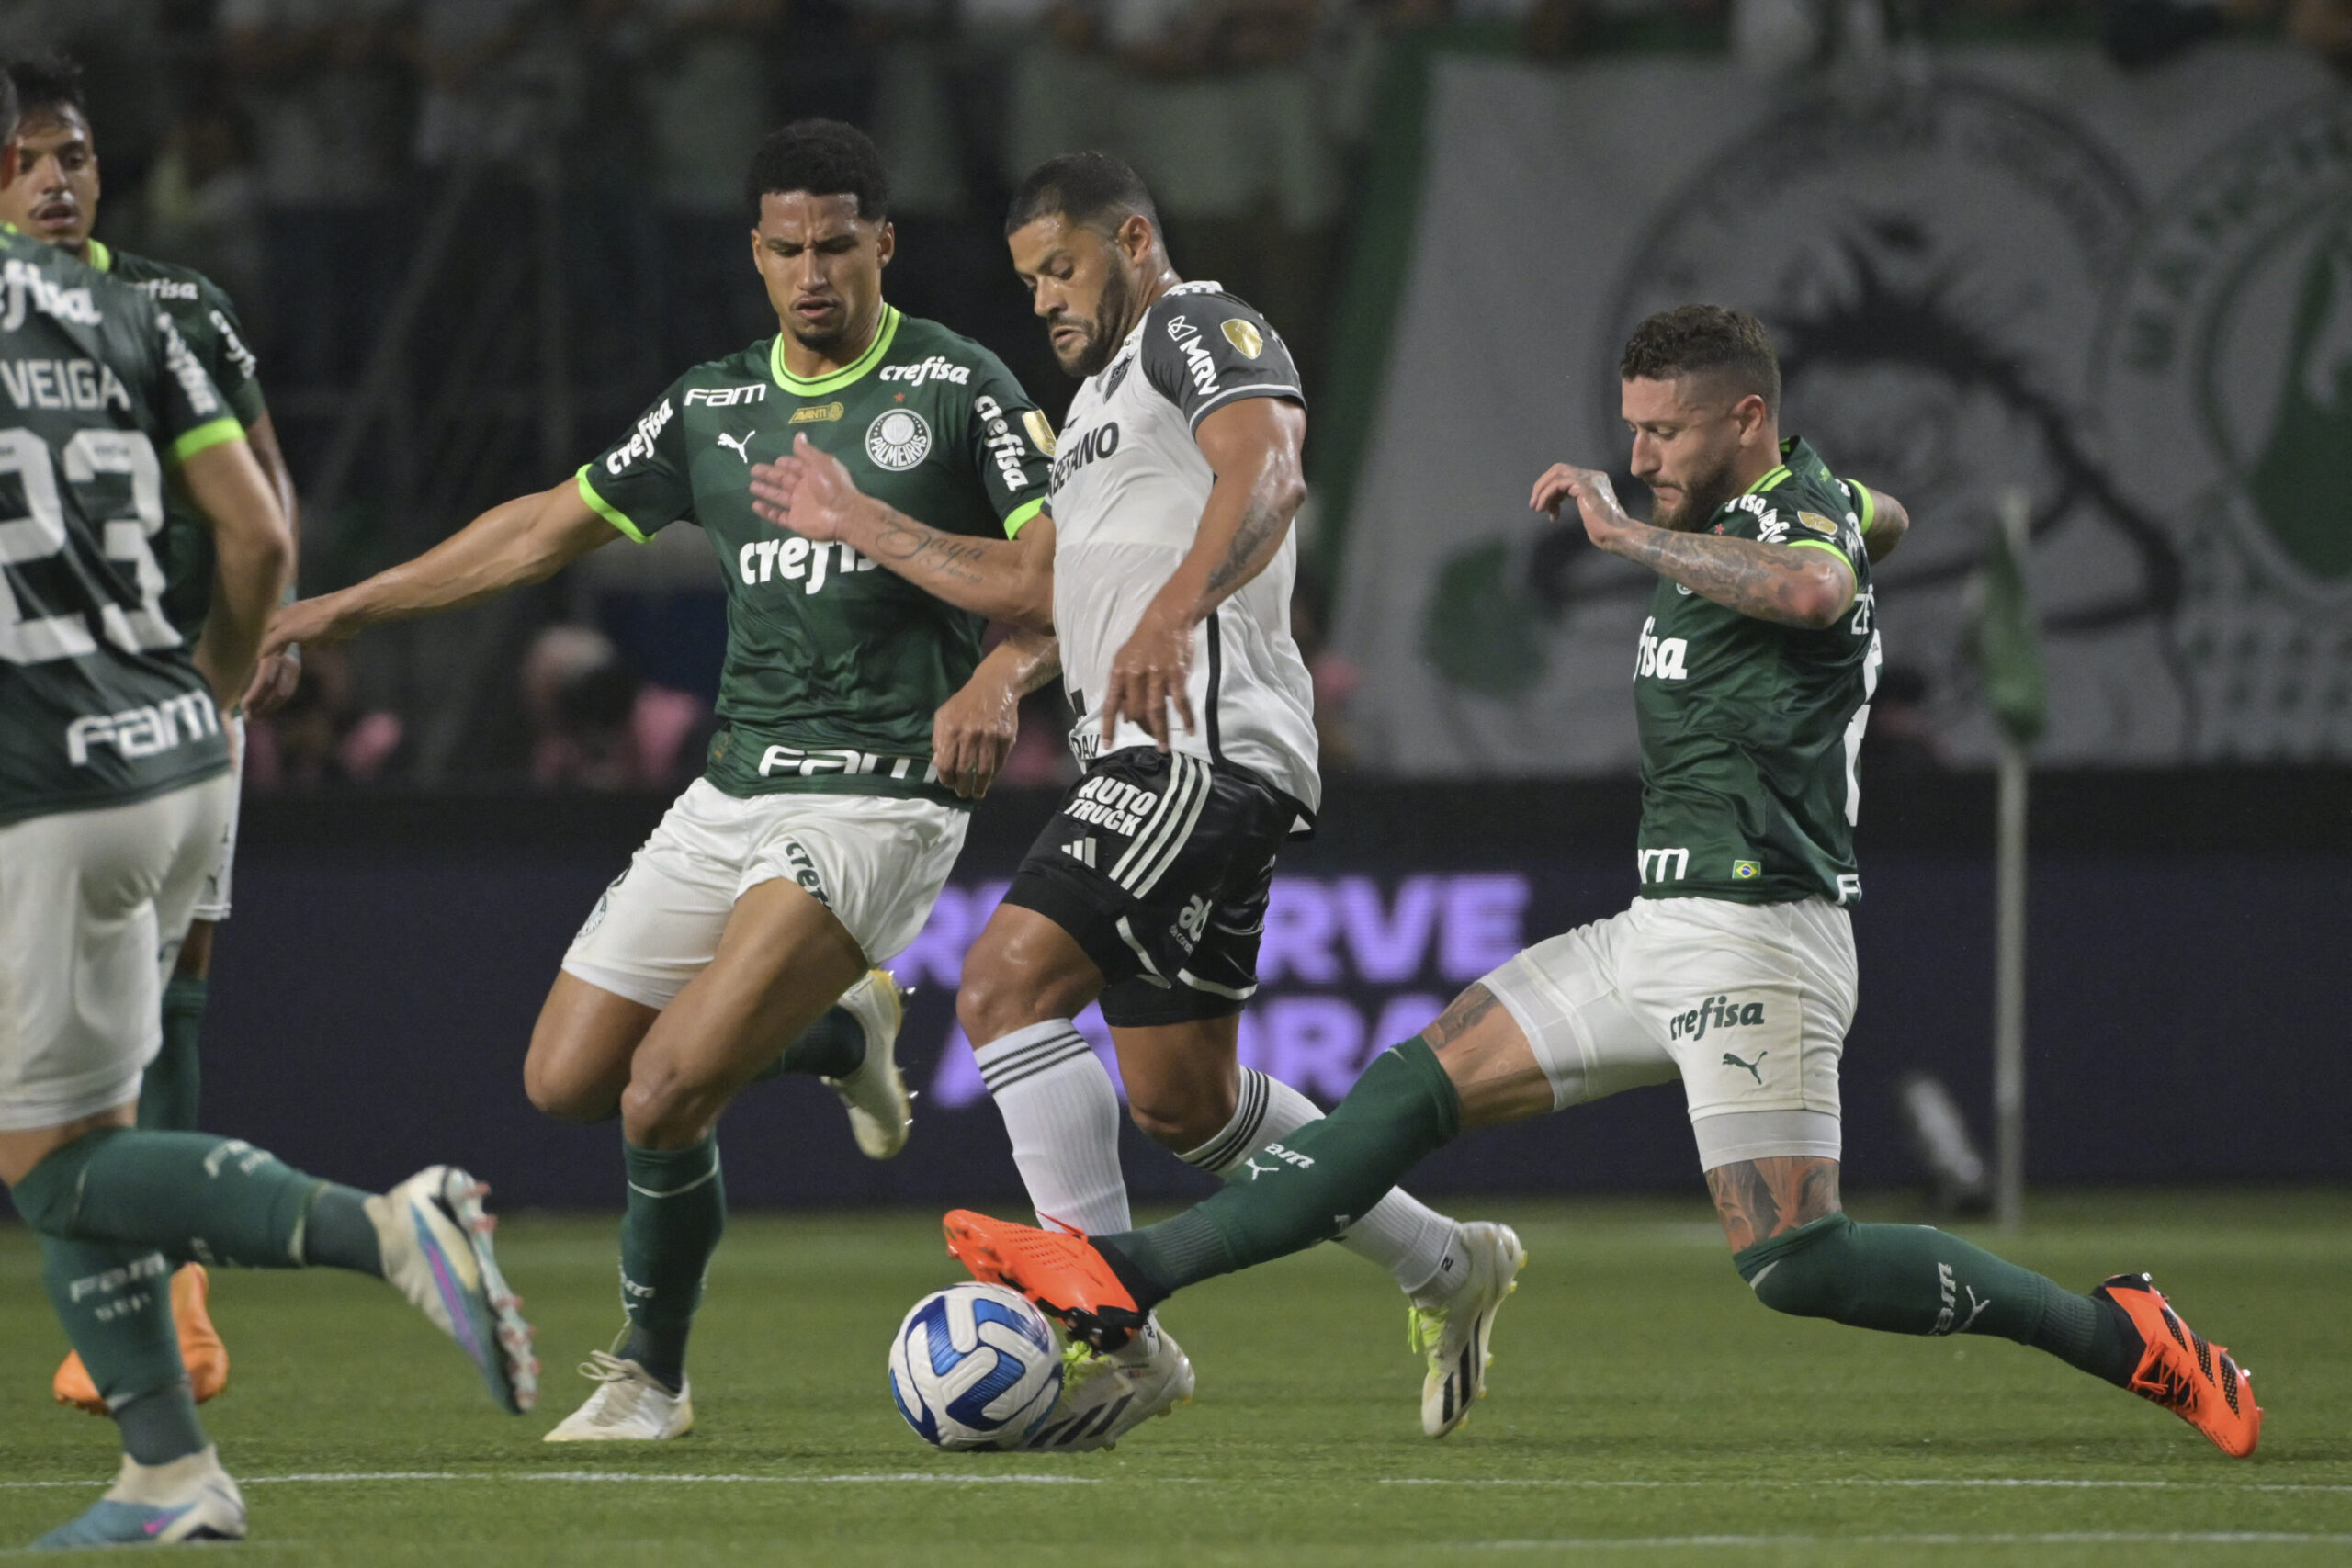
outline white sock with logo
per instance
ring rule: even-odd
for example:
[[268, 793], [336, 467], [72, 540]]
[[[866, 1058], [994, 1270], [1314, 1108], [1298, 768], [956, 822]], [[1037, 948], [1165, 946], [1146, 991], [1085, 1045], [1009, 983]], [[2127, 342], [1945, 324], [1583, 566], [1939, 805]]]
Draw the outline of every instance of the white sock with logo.
[[[1400, 1189], [1394, 1189], [1337, 1239], [1342, 1247], [1385, 1268], [1418, 1305], [1442, 1303], [1461, 1277], [1465, 1260], [1457, 1242], [1459, 1228], [1455, 1221], [1433, 1211]], [[1237, 1110], [1227, 1125], [1203, 1145], [1182, 1156], [1186, 1162], [1228, 1181], [1255, 1175], [1250, 1168], [1250, 1157], [1300, 1127], [1322, 1118], [1324, 1112], [1300, 1092], [1260, 1071], [1242, 1067]]]
[[1121, 1108], [1110, 1075], [1069, 1020], [1058, 1018], [1025, 1027], [975, 1049], [980, 1073], [1006, 1125], [1015, 1160], [1041, 1226], [1103, 1235], [1131, 1228], [1131, 1214], [1119, 1156]]

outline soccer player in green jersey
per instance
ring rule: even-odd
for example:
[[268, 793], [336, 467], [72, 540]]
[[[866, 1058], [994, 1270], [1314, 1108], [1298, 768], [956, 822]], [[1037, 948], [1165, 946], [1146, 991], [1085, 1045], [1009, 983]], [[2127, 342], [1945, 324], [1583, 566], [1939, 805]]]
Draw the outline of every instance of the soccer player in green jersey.
[[892, 1056], [900, 999], [873, 960], [900, 952], [919, 932], [963, 842], [971, 798], [985, 791], [1011, 741], [1012, 707], [1046, 640], [1025, 633], [982, 659], [983, 617], [941, 602], [845, 547], [787, 536], [753, 513], [749, 470], [802, 436], [849, 464], [862, 487], [946, 533], [975, 538], [1016, 535], [1043, 507], [1051, 429], [1001, 362], [978, 344], [888, 305], [881, 286], [895, 246], [884, 166], [870, 140], [839, 122], [804, 120], [769, 137], [752, 155], [747, 184], [750, 251], [781, 328], [775, 336], [681, 376], [617, 443], [552, 489], [498, 506], [420, 558], [281, 614], [270, 642], [334, 640], [377, 622], [443, 610], [544, 578], [594, 548], [683, 522], [702, 528], [717, 552], [729, 599], [729, 643], [708, 765], [591, 913], [566, 956], [536, 1027], [523, 1072], [534, 1103], [566, 1120], [621, 1118], [628, 1207], [622, 1231], [623, 1341], [590, 1362], [597, 1391], [548, 1440], [660, 1439], [683, 1435], [694, 1421], [684, 1361], [689, 1327], [726, 1215], [714, 1125], [734, 1093], [775, 1066], [823, 1077], [842, 1095], [864, 1153], [894, 1156], [908, 1134], [908, 1096]]
[[[233, 304], [225, 292], [196, 270], [112, 249], [95, 237], [101, 193], [100, 165], [77, 64], [54, 57], [16, 60], [7, 66], [20, 106], [18, 175], [0, 190], [0, 220], [141, 290], [172, 318], [190, 354], [202, 365], [244, 431], [247, 443], [293, 528], [294, 491]], [[163, 998], [163, 1046], [143, 1077], [139, 1112], [141, 1126], [179, 1131], [196, 1129], [199, 1086], [198, 1043], [207, 1005], [214, 927], [228, 917], [237, 815], [233, 794], [227, 825]], [[210, 529], [179, 494], [166, 492], [165, 526], [157, 543], [164, 617], [189, 643], [198, 638], [210, 607], [214, 560]], [[184, 1359], [198, 1404], [226, 1387], [230, 1359], [207, 1311], [209, 1281], [204, 1266], [191, 1260], [174, 1273], [172, 1292]], [[290, 694], [297, 667], [288, 651], [258, 671], [241, 708], [265, 714]], [[52, 1381], [56, 1400], [101, 1415], [107, 1406], [78, 1357], [70, 1353]], [[232, 745], [232, 773], [241, 770], [243, 747]], [[232, 735], [242, 737], [243, 715], [232, 716]]]
[[[16, 518], [0, 530], [0, 1182], [39, 1239], [50, 1300], [118, 1427], [124, 1455], [116, 1483], [97, 1504], [36, 1543], [45, 1548], [242, 1537], [243, 1502], [199, 1424], [164, 1282], [185, 1259], [266, 1267], [334, 1266], [385, 1278], [469, 1351], [499, 1404], [519, 1412], [534, 1395], [528, 1332], [497, 1273], [478, 1182], [441, 1165], [377, 1196], [299, 1173], [243, 1141], [135, 1125], [143, 1068], [160, 1048], [160, 994], [212, 860], [233, 793], [223, 714], [247, 684], [293, 558], [285, 519], [227, 404], [171, 321], [146, 295], [14, 230], [0, 233], [0, 463]], [[211, 533], [215, 606], [194, 645], [165, 616], [154, 543], [167, 526], [163, 497], [168, 476]], [[17, 169], [16, 89], [0, 69], [0, 187]]]
[[[1744, 311], [1685, 305], [1641, 323], [1620, 364], [1634, 471], [1657, 500], [1650, 525], [1626, 515], [1603, 472], [1558, 464], [1536, 481], [1532, 504], [1550, 513], [1573, 502], [1593, 545], [1659, 574], [1634, 671], [1645, 796], [1637, 854], [1641, 895], [1627, 911], [1535, 945], [1465, 991], [1427, 1032], [1379, 1056], [1335, 1111], [1259, 1150], [1256, 1177], [1159, 1225], [1087, 1240], [957, 1212], [946, 1219], [951, 1248], [980, 1277], [1022, 1288], [1090, 1339], [1116, 1341], [1182, 1286], [1306, 1247], [1344, 1228], [1421, 1158], [1469, 1128], [1518, 1121], [1649, 1082], [1681, 1080], [1702, 1166], [1742, 1278], [1774, 1310], [1900, 1334], [1990, 1334], [2030, 1345], [2176, 1411], [2233, 1456], [2254, 1451], [2261, 1419], [2244, 1370], [2186, 1326], [2143, 1274], [2119, 1275], [2080, 1294], [1928, 1226], [1856, 1224], [1840, 1208], [1838, 1063], [1858, 994], [1849, 910], [1862, 896], [1850, 842], [1860, 804], [1856, 758], [1880, 661], [1871, 566], [1907, 525], [1898, 506], [1832, 474], [1808, 445], [1779, 434], [1780, 370], [1763, 328]], [[1483, 1334], [1462, 1355], [1487, 1355]]]

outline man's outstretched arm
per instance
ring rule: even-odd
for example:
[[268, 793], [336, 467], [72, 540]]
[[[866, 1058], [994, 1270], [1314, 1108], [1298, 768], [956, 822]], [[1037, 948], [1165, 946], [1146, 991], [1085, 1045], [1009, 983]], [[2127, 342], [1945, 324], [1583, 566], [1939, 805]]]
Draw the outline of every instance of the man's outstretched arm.
[[1907, 535], [1911, 521], [1906, 508], [1892, 494], [1856, 483], [1855, 487], [1868, 501], [1869, 512], [1862, 524], [1865, 550], [1873, 565], [1892, 555]]
[[1777, 623], [1815, 628], [1829, 626], [1850, 605], [1858, 588], [1853, 571], [1841, 557], [1826, 548], [1804, 548], [1727, 536], [1675, 532], [1634, 521], [1622, 510], [1606, 473], [1557, 464], [1537, 481], [1531, 505], [1554, 514], [1564, 502], [1574, 499], [1592, 544], [1608, 552], [1645, 565], [1698, 593], [1745, 615]]
[[289, 643], [333, 642], [378, 623], [435, 613], [476, 603], [521, 585], [542, 581], [564, 566], [620, 536], [583, 498], [576, 480], [568, 479], [556, 487], [499, 504], [415, 559], [389, 569], [352, 587], [286, 606], [271, 622], [262, 652], [273, 655]]
[[1049, 515], [1033, 515], [1014, 537], [1000, 540], [948, 533], [916, 520], [858, 491], [845, 466], [799, 435], [790, 456], [752, 467], [751, 483], [754, 512], [771, 523], [818, 542], [839, 540], [939, 599], [1002, 623], [1048, 636], [1052, 633], [1053, 527]]

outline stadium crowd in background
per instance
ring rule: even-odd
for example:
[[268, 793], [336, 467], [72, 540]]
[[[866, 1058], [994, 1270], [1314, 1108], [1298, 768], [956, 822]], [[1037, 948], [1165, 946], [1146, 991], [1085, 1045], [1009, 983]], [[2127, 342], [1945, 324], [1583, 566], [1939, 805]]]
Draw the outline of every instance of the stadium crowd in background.
[[[1431, 35], [1563, 62], [1643, 47], [1727, 51], [1752, 73], [1786, 75], [2000, 25], [2097, 36], [2123, 62], [2154, 64], [2228, 31], [2274, 28], [2352, 71], [2352, 0], [16, 0], [0, 6], [0, 51], [66, 52], [82, 63], [107, 181], [101, 237], [199, 268], [235, 299], [267, 370], [278, 427], [305, 502], [304, 587], [334, 587], [414, 550], [552, 460], [572, 461], [676, 366], [720, 355], [773, 329], [739, 244], [742, 155], [763, 132], [800, 115], [838, 117], [870, 130], [893, 170], [901, 247], [891, 298], [988, 343], [1055, 415], [1072, 387], [1046, 360], [996, 234], [1007, 191], [1044, 157], [1080, 145], [1118, 152], [1158, 192], [1171, 247], [1188, 276], [1220, 279], [1283, 322], [1309, 391], [1328, 396], [1335, 323], [1389, 62]], [[545, 626], [593, 626], [634, 681], [707, 705], [723, 635], [706, 559], [580, 572], [484, 630], [478, 648], [389, 642], [351, 655], [335, 691], [305, 700], [281, 726], [348, 710], [334, 740], [263, 733], [255, 781], [441, 783], [455, 773], [616, 786], [646, 767], [550, 765], [544, 707], [511, 674]], [[1332, 763], [1352, 752], [1338, 708], [1357, 675], [1310, 640]], [[1329, 623], [1308, 507], [1301, 636]], [[1065, 766], [1052, 746], [1025, 746], [1007, 779], [1050, 783]], [[1062, 728], [1057, 701], [1039, 696], [1028, 728], [1044, 742]], [[458, 301], [493, 321], [454, 320]]]

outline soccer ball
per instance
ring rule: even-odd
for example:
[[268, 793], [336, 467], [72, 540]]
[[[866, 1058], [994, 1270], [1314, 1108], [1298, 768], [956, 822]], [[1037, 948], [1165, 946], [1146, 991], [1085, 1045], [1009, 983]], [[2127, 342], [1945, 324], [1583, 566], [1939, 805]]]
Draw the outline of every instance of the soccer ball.
[[1062, 1385], [1062, 1366], [1057, 1337], [1045, 1315], [1023, 1295], [1001, 1286], [965, 1282], [933, 1293], [918, 1302], [899, 1325], [889, 1355], [889, 1382], [899, 1411], [920, 1438], [944, 1450], [980, 1450], [1012, 1448], [1054, 1407]]

